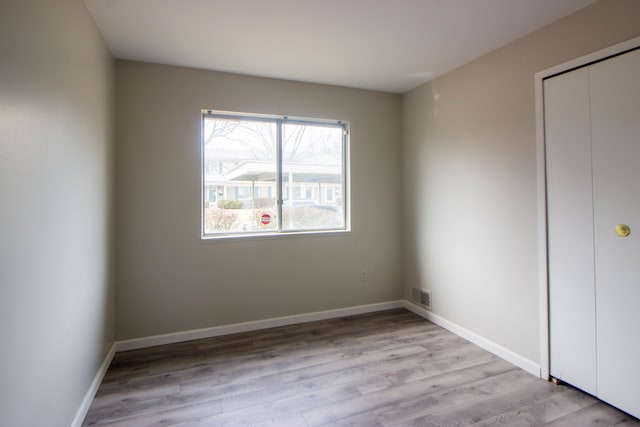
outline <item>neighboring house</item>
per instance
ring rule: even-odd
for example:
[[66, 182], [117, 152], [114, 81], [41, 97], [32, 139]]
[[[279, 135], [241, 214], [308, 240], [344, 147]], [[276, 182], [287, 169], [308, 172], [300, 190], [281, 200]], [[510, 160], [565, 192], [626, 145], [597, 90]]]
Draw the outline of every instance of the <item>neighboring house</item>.
[[[227, 150], [223, 152], [206, 149], [206, 155], [204, 177], [204, 202], [209, 204], [222, 200], [235, 200], [244, 202], [244, 207], [251, 207], [256, 199], [276, 199], [275, 170], [275, 165], [272, 161], [256, 160], [243, 160], [248, 156], [241, 151]], [[323, 163], [317, 161], [313, 163], [283, 163], [283, 200], [291, 202], [296, 201], [309, 201], [319, 205], [337, 205], [341, 203], [342, 197], [342, 169], [340, 165]]]

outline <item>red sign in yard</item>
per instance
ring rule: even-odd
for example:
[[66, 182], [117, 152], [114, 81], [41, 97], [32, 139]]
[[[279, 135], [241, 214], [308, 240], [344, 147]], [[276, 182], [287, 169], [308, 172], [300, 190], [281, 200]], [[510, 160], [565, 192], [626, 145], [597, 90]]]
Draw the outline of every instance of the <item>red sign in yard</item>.
[[268, 213], [264, 213], [263, 215], [262, 213], [261, 220], [262, 224], [268, 225], [271, 221], [271, 217]]

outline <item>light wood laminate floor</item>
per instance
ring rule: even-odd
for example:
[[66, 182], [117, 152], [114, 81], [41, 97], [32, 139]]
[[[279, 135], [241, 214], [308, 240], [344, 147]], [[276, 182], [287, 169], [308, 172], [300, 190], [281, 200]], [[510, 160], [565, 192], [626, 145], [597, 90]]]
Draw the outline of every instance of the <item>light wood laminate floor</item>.
[[119, 426], [326, 426], [478, 426], [501, 425], [534, 426], [640, 426], [638, 420], [568, 386], [557, 386], [537, 378], [428, 321], [403, 309], [322, 321], [117, 353], [84, 421], [84, 425]]

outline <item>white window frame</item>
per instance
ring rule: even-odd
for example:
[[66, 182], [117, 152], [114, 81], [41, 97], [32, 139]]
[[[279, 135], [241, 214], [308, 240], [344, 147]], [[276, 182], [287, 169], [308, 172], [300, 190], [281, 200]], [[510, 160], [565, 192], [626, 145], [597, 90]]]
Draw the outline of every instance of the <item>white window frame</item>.
[[[201, 177], [200, 182], [201, 186], [200, 195], [201, 202], [200, 211], [200, 230], [201, 240], [206, 241], [234, 238], [261, 237], [314, 234], [339, 234], [350, 233], [351, 229], [350, 178], [350, 136], [349, 125], [348, 121], [259, 114], [243, 113], [203, 109], [201, 113], [201, 133], [200, 142], [201, 162], [200, 169]], [[277, 125], [276, 158], [276, 179], [275, 186], [276, 193], [277, 229], [269, 231], [235, 232], [209, 234], [205, 233], [205, 220], [204, 209], [207, 198], [205, 180], [206, 167], [205, 158], [205, 142], [204, 128], [205, 118], [215, 118], [240, 120], [273, 122]], [[284, 124], [297, 124], [336, 127], [342, 127], [342, 169], [343, 227], [323, 229], [295, 230], [284, 230], [282, 226], [282, 214], [284, 190], [282, 175], [282, 129]]]

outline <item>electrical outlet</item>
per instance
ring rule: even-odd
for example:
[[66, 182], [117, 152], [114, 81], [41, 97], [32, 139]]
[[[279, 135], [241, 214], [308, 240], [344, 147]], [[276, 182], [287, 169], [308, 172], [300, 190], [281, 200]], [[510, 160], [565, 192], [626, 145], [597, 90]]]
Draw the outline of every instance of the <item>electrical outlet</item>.
[[367, 278], [368, 279], [366, 271], [361, 271], [360, 280], [362, 283], [367, 282]]

